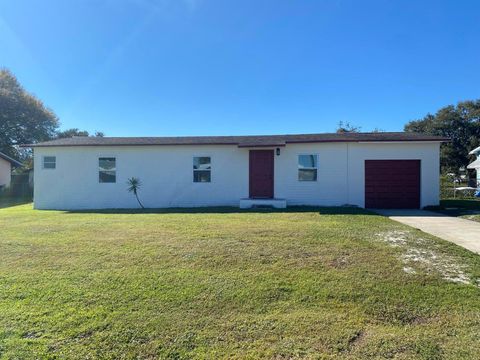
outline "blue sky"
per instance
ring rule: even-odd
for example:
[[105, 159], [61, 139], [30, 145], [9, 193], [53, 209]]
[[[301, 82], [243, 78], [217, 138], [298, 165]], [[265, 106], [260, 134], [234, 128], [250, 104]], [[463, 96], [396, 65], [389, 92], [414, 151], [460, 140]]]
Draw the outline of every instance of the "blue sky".
[[340, 120], [361, 126], [363, 131], [379, 128], [389, 131], [399, 131], [407, 121], [419, 118], [447, 104], [480, 97], [480, 23], [480, 1], [353, 0], [106, 0], [1, 0], [0, 5], [0, 65], [11, 69], [27, 89], [35, 94], [57, 113], [64, 128], [76, 127], [91, 131], [100, 130], [111, 136], [129, 136], [263, 134], [333, 132]]

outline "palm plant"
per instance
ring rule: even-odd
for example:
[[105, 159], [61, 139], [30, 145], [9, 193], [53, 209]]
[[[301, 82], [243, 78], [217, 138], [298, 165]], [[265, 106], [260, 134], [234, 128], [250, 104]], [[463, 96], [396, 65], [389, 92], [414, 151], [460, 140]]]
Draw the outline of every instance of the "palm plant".
[[141, 182], [140, 179], [133, 177], [132, 177], [127, 180], [127, 182], [128, 188], [126, 189], [130, 192], [133, 192], [138, 202], [142, 209], [144, 209], [144, 207], [140, 200], [139, 199], [138, 195], [138, 191], [141, 186]]

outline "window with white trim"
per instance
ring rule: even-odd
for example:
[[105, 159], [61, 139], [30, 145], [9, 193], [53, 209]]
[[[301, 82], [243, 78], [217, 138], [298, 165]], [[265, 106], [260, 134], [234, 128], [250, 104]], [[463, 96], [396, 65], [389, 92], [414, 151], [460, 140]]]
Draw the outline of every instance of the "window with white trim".
[[198, 182], [202, 183], [211, 182], [211, 158], [209, 157], [194, 157], [193, 160], [193, 182]]
[[298, 181], [317, 181], [317, 161], [318, 163], [317, 155], [313, 154], [307, 154], [303, 155], [298, 155]]
[[43, 169], [55, 169], [56, 167], [56, 156], [44, 156], [43, 159]]
[[100, 157], [99, 160], [99, 182], [102, 183], [115, 183], [116, 181], [116, 158], [114, 157]]

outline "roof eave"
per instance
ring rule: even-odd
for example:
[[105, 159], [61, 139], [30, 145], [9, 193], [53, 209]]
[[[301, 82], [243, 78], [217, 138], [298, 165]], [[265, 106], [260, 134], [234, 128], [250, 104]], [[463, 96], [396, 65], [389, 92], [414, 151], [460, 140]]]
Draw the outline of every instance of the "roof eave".
[[478, 159], [474, 161], [468, 165], [467, 164], [467, 169], [479, 169], [480, 167], [480, 159]]
[[480, 153], [480, 146], [476, 148], [469, 152], [469, 155], [477, 155], [477, 153]]
[[0, 158], [1, 158], [11, 163], [11, 165], [15, 166], [16, 167], [20, 167], [24, 165], [21, 162], [14, 159], [5, 154], [1, 153], [0, 154]]
[[209, 138], [204, 137], [182, 138], [109, 138], [93, 139], [84, 137], [49, 141], [35, 144], [25, 144], [20, 146], [29, 148], [46, 147], [100, 146], [181, 146], [229, 145], [241, 147], [262, 147], [285, 146], [286, 144], [305, 143], [378, 143], [431, 142], [438, 143], [450, 141], [450, 138], [430, 136], [423, 134], [418, 134], [392, 133], [370, 134], [362, 133], [349, 136], [339, 136], [333, 133], [331, 137], [320, 135], [329, 135], [331, 134], [310, 134], [298, 135], [248, 136]]
[[238, 146], [240, 148], [261, 148], [280, 147], [285, 147], [286, 145], [286, 143], [284, 142], [282, 143], [266, 143], [262, 144], [248, 143], [239, 143]]

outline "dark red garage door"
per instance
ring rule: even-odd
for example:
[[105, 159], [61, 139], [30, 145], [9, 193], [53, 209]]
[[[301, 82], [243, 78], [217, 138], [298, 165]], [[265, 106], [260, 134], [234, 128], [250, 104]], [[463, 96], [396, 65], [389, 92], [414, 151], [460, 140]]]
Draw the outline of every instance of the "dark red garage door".
[[420, 160], [365, 160], [365, 208], [388, 208], [392, 209], [396, 208], [401, 209], [415, 208], [420, 208]]

